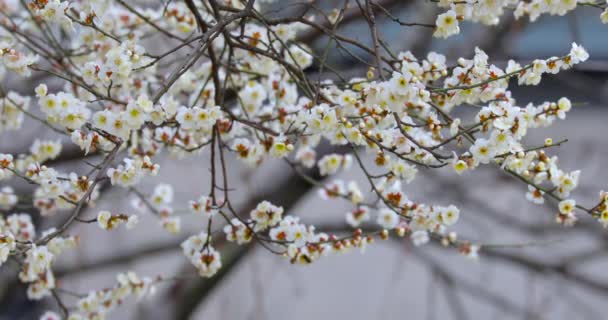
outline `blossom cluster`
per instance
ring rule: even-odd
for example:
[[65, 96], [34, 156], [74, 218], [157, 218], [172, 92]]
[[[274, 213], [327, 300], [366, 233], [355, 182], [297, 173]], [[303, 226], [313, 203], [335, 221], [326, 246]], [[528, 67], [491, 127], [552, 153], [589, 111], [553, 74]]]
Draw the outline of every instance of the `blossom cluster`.
[[160, 168], [158, 164], [154, 164], [148, 156], [143, 157], [129, 158], [124, 158], [124, 165], [120, 165], [116, 168], [110, 168], [107, 172], [108, 177], [110, 178], [111, 184], [126, 187], [132, 186], [138, 183], [146, 175], [150, 175], [155, 176], [158, 172]]
[[113, 214], [108, 211], [100, 211], [97, 216], [97, 222], [100, 227], [105, 230], [111, 230], [115, 228], [122, 223], [125, 223], [126, 228], [130, 229], [134, 228], [138, 221], [138, 215], [133, 215], [129, 216], [122, 214]]
[[68, 31], [72, 29], [72, 22], [66, 14], [69, 5], [68, 1], [52, 0], [50, 1], [34, 1], [31, 6], [35, 15], [42, 18], [45, 21], [53, 24], [57, 24], [61, 26]]
[[[6, 219], [0, 216], [0, 266], [6, 262], [11, 255], [19, 252], [25, 255], [18, 278], [24, 283], [28, 284], [27, 295], [30, 299], [38, 300], [50, 295], [52, 290], [56, 287], [55, 277], [51, 269], [52, 264], [57, 256], [66, 250], [75, 247], [78, 241], [77, 237], [54, 237], [44, 245], [37, 245], [32, 242], [38, 238], [30, 215], [23, 213], [9, 215]], [[48, 235], [53, 233], [56, 229], [49, 229], [42, 233], [40, 239], [44, 239]]]
[[0, 108], [2, 116], [0, 119], [0, 133], [7, 131], [13, 131], [22, 128], [23, 122], [25, 116], [23, 112], [29, 108], [30, 98], [22, 96], [15, 92], [11, 91], [6, 94], [6, 96], [0, 99]]
[[536, 21], [543, 14], [563, 16], [576, 9], [578, 5], [589, 5], [601, 9], [600, 18], [601, 22], [605, 24], [608, 23], [608, 3], [603, 1], [595, 2], [587, 2], [575, 0], [562, 0], [552, 1], [534, 0], [530, 1], [512, 0], [484, 1], [469, 1], [441, 0], [436, 2], [439, 7], [449, 9], [436, 18], [434, 37], [446, 38], [460, 33], [459, 21], [469, 21], [486, 25], [497, 25], [500, 21], [500, 17], [507, 11], [513, 9], [513, 15], [517, 19], [527, 16], [531, 22]]
[[37, 88], [37, 92], [39, 99], [40, 110], [47, 116], [47, 120], [52, 123], [59, 123], [68, 129], [77, 129], [83, 126], [89, 118], [91, 114], [85, 103], [69, 93], [61, 92], [57, 94], [47, 94], [47, 89], [43, 87], [44, 88]]
[[[506, 66], [494, 65], [483, 50], [476, 48], [471, 57], [452, 60], [434, 51], [420, 58], [408, 51], [392, 54], [390, 59], [355, 40], [329, 32], [324, 23], [337, 28], [343, 13], [337, 9], [321, 19], [317, 16], [271, 19], [259, 14], [260, 2], [222, 1], [223, 5], [212, 9], [203, 1], [169, 1], [165, 6], [140, 8], [115, 1], [32, 1], [22, 14], [18, 2], [0, 0], [0, 8], [9, 19], [0, 18], [0, 78], [44, 74], [63, 84], [39, 79], [30, 96], [0, 87], [0, 133], [22, 129], [27, 118], [49, 127], [54, 137], [37, 137], [22, 154], [0, 153], [0, 182], [24, 181], [33, 187], [31, 198], [11, 186], [0, 185], [0, 266], [13, 258], [20, 266], [19, 280], [28, 285], [28, 297], [36, 300], [53, 294], [57, 284], [52, 268], [61, 252], [78, 245], [78, 237], [65, 235], [73, 223], [91, 224], [111, 233], [121, 225], [130, 230], [149, 212], [167, 232], [180, 235], [182, 213], [201, 219], [200, 230], [180, 243], [183, 254], [201, 277], [214, 277], [223, 266], [219, 236], [239, 246], [255, 242], [297, 264], [309, 264], [325, 256], [346, 252], [355, 247], [364, 250], [377, 239], [405, 238], [418, 246], [434, 241], [474, 258], [480, 249], [452, 229], [462, 214], [455, 204], [434, 205], [408, 199], [405, 186], [415, 182], [421, 170], [443, 168], [462, 176], [482, 166], [491, 166], [515, 176], [529, 188], [524, 197], [538, 205], [554, 199], [557, 204], [556, 222], [572, 226], [582, 210], [608, 227], [608, 192], [600, 193], [600, 203], [589, 209], [574, 200], [572, 193], [579, 183], [580, 171], [558, 167], [558, 157], [545, 150], [557, 145], [549, 137], [542, 146], [528, 147], [524, 141], [529, 130], [547, 127], [565, 118], [575, 104], [565, 97], [537, 104], [517, 102], [509, 88], [512, 79], [520, 85], [537, 85], [546, 77], [568, 69], [590, 58], [586, 50], [575, 42], [565, 55], [535, 60], [524, 66], [510, 59]], [[230, 195], [235, 191], [226, 159], [236, 159], [252, 169], [267, 161], [286, 164], [316, 188], [321, 199], [346, 201], [349, 207], [343, 218], [352, 229], [339, 235], [304, 222], [295, 209], [285, 209], [279, 202], [262, 200], [240, 215]], [[517, 19], [527, 14], [532, 22], [542, 14], [562, 15], [582, 4], [571, 0], [547, 1], [462, 1], [440, 0], [437, 5], [448, 10], [436, 16], [434, 37], [446, 38], [459, 33], [461, 20], [496, 25], [505, 10], [514, 8]], [[361, 77], [334, 80], [312, 79], [307, 68], [334, 71], [314, 49], [299, 41], [313, 31], [329, 35], [341, 48], [344, 42], [368, 52], [378, 64]], [[211, 177], [210, 190], [196, 190], [188, 202], [174, 201], [174, 186], [159, 182], [149, 193], [139, 189], [146, 177], [158, 175], [163, 154], [178, 158], [203, 155]], [[102, 319], [128, 296], [145, 296], [160, 279], [140, 278], [132, 272], [119, 274], [116, 286], [83, 294], [64, 316], [70, 320]], [[101, 193], [102, 187], [120, 187], [134, 197], [131, 209], [96, 210], [93, 217], [85, 217]], [[31, 214], [21, 213], [20, 207], [29, 204], [43, 216], [67, 213], [66, 222], [43, 232], [36, 232]], [[53, 164], [71, 142], [80, 150], [85, 167], [66, 172]], [[149, 45], [158, 37], [176, 46], [159, 53]], [[473, 116], [459, 118], [457, 110], [466, 105], [478, 108]], [[349, 174], [356, 169], [365, 179], [365, 185]], [[596, 5], [605, 10], [600, 19], [608, 22], [608, 11], [603, 3]], [[59, 315], [49, 312], [42, 319], [59, 319]], [[373, 32], [372, 43], [384, 45]], [[33, 98], [39, 103], [37, 109], [29, 106]]]
[[30, 67], [38, 61], [38, 56], [34, 55], [28, 55], [26, 54], [11, 48], [12, 44], [2, 40], [0, 40], [0, 56], [3, 67], [18, 74], [19, 75], [27, 77], [31, 75]]
[[125, 273], [121, 273], [117, 275], [117, 282], [113, 287], [90, 292], [84, 297], [78, 300], [76, 311], [70, 315], [67, 320], [101, 319], [105, 319], [108, 313], [115, 309], [129, 297], [133, 296], [141, 298], [149, 294], [153, 294], [155, 290], [154, 285], [158, 280], [146, 277], [142, 278], [130, 271]]
[[220, 253], [210, 245], [210, 236], [204, 232], [203, 232], [198, 235], [191, 236], [181, 244], [182, 249], [184, 254], [197, 269], [201, 277], [211, 277], [222, 267]]

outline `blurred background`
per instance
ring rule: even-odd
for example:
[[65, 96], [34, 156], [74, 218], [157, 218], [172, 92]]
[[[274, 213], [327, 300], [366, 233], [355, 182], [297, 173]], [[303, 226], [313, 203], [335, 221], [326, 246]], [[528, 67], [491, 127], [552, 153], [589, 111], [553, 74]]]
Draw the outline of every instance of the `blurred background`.
[[[152, 214], [141, 216], [138, 227], [128, 232], [121, 228], [108, 232], [91, 225], [76, 225], [69, 232], [81, 236], [80, 247], [64, 254], [55, 267], [60, 286], [80, 293], [113, 285], [117, 273], [133, 269], [139, 276], [178, 275], [186, 279], [160, 283], [155, 294], [141, 301], [130, 299], [109, 315], [109, 319], [471, 319], [605, 319], [608, 311], [608, 231], [585, 215], [575, 227], [565, 228], [555, 224], [556, 203], [536, 206], [525, 199], [526, 186], [492, 167], [487, 167], [459, 177], [449, 169], [427, 170], [420, 168], [418, 178], [405, 189], [411, 200], [442, 205], [455, 204], [461, 209], [461, 219], [454, 229], [463, 237], [488, 243], [531, 243], [535, 245], [482, 251], [478, 260], [471, 260], [433, 244], [417, 248], [404, 239], [373, 243], [362, 255], [357, 249], [343, 255], [328, 257], [308, 266], [296, 266], [258, 246], [235, 247], [229, 244], [218, 244], [224, 266], [216, 277], [209, 279], [190, 277], [195, 271], [180, 251], [179, 245], [187, 236], [200, 232], [204, 225], [200, 217], [183, 216], [181, 235], [169, 235]], [[583, 7], [563, 17], [541, 16], [536, 23], [513, 19], [511, 10], [506, 12], [498, 26], [486, 27], [479, 24], [461, 23], [461, 34], [445, 40], [432, 39], [432, 29], [400, 26], [381, 14], [377, 14], [380, 31], [395, 52], [410, 50], [420, 58], [430, 50], [445, 54], [452, 65], [457, 57], [472, 57], [476, 45], [490, 56], [491, 62], [504, 67], [508, 58], [524, 63], [534, 59], [567, 54], [573, 41], [581, 44], [590, 52], [590, 59], [572, 70], [554, 75], [544, 75], [540, 86], [520, 87], [512, 82], [512, 90], [519, 105], [555, 100], [565, 95], [577, 104], [564, 121], [558, 121], [548, 129], [534, 129], [527, 138], [529, 145], [539, 145], [548, 137], [558, 140], [568, 138], [567, 143], [548, 152], [560, 155], [560, 167], [567, 171], [582, 169], [580, 184], [572, 196], [581, 204], [594, 204], [600, 190], [607, 188], [608, 135], [606, 102], [608, 95], [608, 27], [600, 23], [598, 8]], [[299, 216], [304, 223], [317, 225], [319, 229], [338, 232], [345, 228], [344, 215], [351, 206], [343, 201], [322, 201], [313, 187], [300, 178], [282, 161], [268, 161], [253, 171], [228, 155], [230, 181], [239, 191], [232, 194], [239, 208], [246, 215], [261, 198], [283, 206], [288, 213]], [[155, 160], [161, 165], [160, 175], [145, 179], [139, 189], [150, 194], [158, 183], [172, 183], [175, 192], [174, 207], [183, 208], [191, 200], [208, 191], [208, 153], [180, 160], [165, 156]], [[0, 319], [36, 319], [46, 309], [58, 310], [52, 298], [36, 303], [25, 299], [25, 287], [15, 281], [15, 271], [4, 267], [0, 272]], [[0, 153], [24, 154], [34, 139], [60, 139], [57, 135], [31, 119], [26, 119], [25, 131], [0, 134]], [[425, 1], [379, 1], [396, 17], [404, 21], [432, 23], [439, 12], [435, 4]], [[120, 188], [104, 188], [96, 207], [85, 211], [84, 217], [93, 217], [98, 211], [129, 208], [134, 195]], [[349, 76], [365, 76], [366, 69], [339, 50], [330, 50], [328, 62]], [[369, 44], [367, 22], [353, 14], [338, 28], [338, 32]], [[67, 142], [61, 156], [51, 163], [62, 170], [82, 172], [87, 168], [76, 160], [81, 154]], [[301, 36], [314, 50], [323, 51], [328, 37], [312, 32]], [[30, 211], [39, 228], [49, 228], [63, 219], [62, 213], [50, 218], [41, 218], [37, 212]], [[358, 180], [361, 186], [366, 186], [365, 177], [355, 168], [334, 177]], [[13, 82], [5, 86], [27, 95], [37, 83]], [[311, 77], [331, 77], [313, 66], [308, 71]], [[162, 52], [159, 43], [150, 41], [145, 47], [151, 52]], [[280, 1], [283, 15], [292, 12], [288, 1]], [[30, 187], [12, 182], [18, 193], [27, 193]], [[343, 1], [321, 1], [320, 7], [329, 8]], [[371, 60], [364, 52], [351, 47], [356, 54]]]

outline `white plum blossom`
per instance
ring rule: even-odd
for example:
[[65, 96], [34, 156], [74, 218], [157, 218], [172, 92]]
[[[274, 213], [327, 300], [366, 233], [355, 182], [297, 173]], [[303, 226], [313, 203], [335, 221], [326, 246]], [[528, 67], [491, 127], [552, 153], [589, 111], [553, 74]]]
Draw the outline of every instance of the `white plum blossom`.
[[435, 37], [446, 38], [452, 35], [457, 34], [460, 32], [459, 24], [457, 16], [455, 11], [450, 10], [446, 12], [439, 15], [436, 20], [436, 25], [434, 35]]
[[189, 202], [190, 208], [194, 213], [201, 214], [208, 218], [212, 218], [218, 211], [213, 203], [213, 199], [209, 197], [205, 196], [201, 196], [198, 200]]
[[25, 97], [13, 91], [9, 91], [4, 99], [0, 99], [0, 110], [2, 110], [2, 117], [0, 117], [0, 133], [7, 131], [14, 131], [22, 128], [25, 116], [24, 112], [29, 109], [30, 101], [30, 97]]
[[212, 247], [208, 242], [210, 237], [204, 232], [196, 236], [192, 236], [182, 243], [181, 246], [184, 254], [197, 269], [199, 273], [202, 277], [211, 277], [222, 267], [221, 258], [219, 252]]
[[11, 252], [11, 251], [15, 250], [16, 246], [15, 238], [14, 237], [11, 233], [8, 232], [0, 234], [0, 266], [7, 261], [8, 258]]
[[252, 229], [238, 219], [235, 218], [230, 221], [230, 223], [225, 226], [223, 230], [225, 232], [227, 240], [232, 242], [236, 242], [238, 244], [242, 244], [249, 243], [253, 237], [253, 233]]
[[379, 210], [377, 218], [377, 223], [385, 229], [393, 229], [398, 226], [399, 221], [399, 217], [393, 210], [386, 208], [382, 208], [384, 209]]
[[459, 210], [456, 206], [452, 205], [449, 206], [441, 209], [440, 213], [440, 217], [443, 224], [447, 226], [449, 226], [455, 224], [458, 220], [460, 215], [460, 211]]
[[323, 176], [335, 174], [338, 170], [343, 169], [347, 169], [351, 166], [352, 162], [352, 156], [348, 155], [330, 154], [332, 155], [327, 155], [323, 157], [318, 161], [317, 166], [319, 167], [320, 173]]
[[18, 200], [17, 194], [16, 196], [13, 188], [9, 186], [5, 186], [0, 189], [0, 209], [6, 210], [10, 209], [17, 204]]
[[351, 211], [347, 212], [346, 217], [346, 221], [350, 226], [354, 227], [358, 227], [363, 223], [370, 220], [370, 211], [368, 207], [364, 206], [361, 206]]
[[576, 44], [577, 43], [572, 43], [572, 47], [570, 52], [570, 56], [573, 64], [584, 62], [589, 58], [589, 54], [587, 52], [583, 47]]
[[283, 208], [275, 205], [267, 201], [263, 201], [257, 205], [255, 209], [250, 213], [251, 218], [254, 223], [254, 231], [264, 230], [277, 224], [281, 221], [283, 213]]
[[419, 230], [414, 232], [413, 232], [411, 236], [412, 243], [416, 246], [420, 246], [425, 244], [429, 242], [430, 239], [427, 231], [423, 230]]
[[116, 168], [110, 168], [107, 172], [108, 177], [110, 177], [111, 183], [114, 185], [119, 185], [124, 187], [128, 187], [136, 184], [147, 174], [154, 176], [157, 175], [160, 165], [152, 163], [149, 157], [146, 156], [143, 158], [138, 157], [134, 159], [126, 158], [124, 160], [125, 165], [120, 165]]
[[528, 191], [526, 194], [526, 198], [530, 201], [536, 204], [543, 204], [544, 202], [544, 196], [545, 192], [531, 185], [528, 186]]
[[110, 230], [114, 229], [121, 224], [125, 224], [126, 229], [131, 229], [135, 227], [139, 220], [138, 215], [133, 215], [129, 216], [125, 214], [112, 214], [111, 212], [103, 210], [99, 212], [97, 216], [97, 223], [100, 228], [106, 230]]

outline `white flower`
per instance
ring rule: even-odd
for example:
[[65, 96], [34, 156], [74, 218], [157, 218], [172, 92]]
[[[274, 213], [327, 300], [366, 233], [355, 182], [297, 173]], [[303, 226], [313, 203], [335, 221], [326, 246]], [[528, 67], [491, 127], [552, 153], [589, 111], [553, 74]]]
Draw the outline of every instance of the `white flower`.
[[573, 199], [568, 199], [560, 201], [558, 207], [561, 214], [567, 215], [571, 213], [576, 207], [576, 201]]
[[154, 106], [153, 107], [153, 102], [146, 96], [148, 95], [143, 94], [138, 97], [136, 101], [139, 106], [141, 107], [144, 112], [148, 113], [152, 111]]
[[197, 269], [199, 271], [199, 275], [203, 277], [211, 277], [222, 267], [220, 253], [210, 245], [211, 237], [204, 232], [199, 233], [201, 234], [191, 236], [181, 244], [182, 249], [184, 254]]
[[365, 206], [361, 206], [351, 211], [347, 212], [346, 217], [346, 222], [351, 226], [354, 228], [359, 227], [362, 223], [370, 220], [369, 208]]
[[585, 49], [581, 46], [577, 45], [576, 43], [572, 43], [572, 47], [570, 52], [570, 56], [572, 60], [572, 63], [576, 64], [582, 62], [586, 61], [589, 57], [589, 55]]
[[287, 156], [292, 150], [293, 152], [293, 145], [284, 140], [282, 137], [279, 137], [275, 138], [272, 145], [270, 149], [270, 155], [271, 155], [276, 158], [281, 158]]
[[62, 146], [60, 141], [43, 141], [36, 139], [30, 147], [30, 152], [36, 159], [40, 164], [48, 160], [54, 159], [61, 153]]
[[151, 162], [149, 156], [142, 157], [144, 158], [137, 157], [133, 159], [129, 158], [124, 158], [124, 165], [120, 165], [116, 168], [111, 168], [106, 171], [112, 185], [119, 185], [125, 187], [132, 186], [136, 184], [147, 174], [154, 176], [159, 172], [159, 165]]
[[278, 227], [272, 228], [269, 233], [272, 240], [279, 241], [285, 241], [298, 248], [302, 248], [309, 240], [314, 240], [312, 236], [312, 230], [307, 230], [306, 226], [299, 223], [299, 218], [289, 217], [285, 217], [280, 223]]
[[172, 185], [161, 183], [155, 187], [153, 193], [150, 198], [150, 202], [156, 206], [159, 207], [170, 204], [173, 200], [174, 193]]
[[[24, 122], [24, 111], [29, 109], [30, 98], [22, 96], [13, 91], [9, 91], [5, 98], [0, 100], [0, 110], [2, 110], [2, 116], [0, 122], [0, 134], [4, 131], [11, 131], [21, 129]], [[2, 79], [2, 70], [0, 67], [0, 79]], [[0, 49], [1, 51], [1, 44]]]
[[348, 155], [331, 154], [323, 157], [318, 161], [318, 165], [321, 176], [331, 175], [336, 173], [341, 169], [345, 169], [349, 168], [352, 163], [352, 156]]
[[362, 192], [356, 181], [350, 181], [347, 185], [347, 193], [351, 202], [356, 205], [357, 204], [361, 203], [364, 199], [363, 193]]
[[442, 38], [446, 38], [452, 35], [460, 33], [459, 23], [457, 18], [456, 11], [450, 10], [438, 16], [435, 23], [436, 27], [433, 36]]
[[193, 129], [196, 127], [196, 119], [195, 110], [188, 108], [184, 107], [180, 107], [177, 113], [176, 119], [180, 125], [181, 128], [186, 130]]
[[459, 118], [455, 118], [450, 125], [450, 135], [453, 136], [457, 135], [460, 130], [459, 127], [461, 123], [461, 119]]
[[12, 214], [6, 219], [7, 229], [12, 235], [16, 240], [25, 242], [32, 241], [36, 236], [36, 231], [31, 218], [29, 214], [22, 213], [20, 214]]
[[35, 89], [36, 97], [40, 98], [46, 96], [48, 92], [48, 88], [47, 88], [46, 84], [39, 84]]
[[311, 49], [305, 48], [301, 45], [292, 45], [289, 50], [285, 52], [285, 60], [289, 63], [296, 65], [300, 69], [304, 70], [312, 64], [313, 60], [313, 56], [307, 52]]
[[255, 209], [251, 211], [250, 215], [252, 220], [255, 222], [254, 229], [256, 231], [264, 230], [277, 224], [282, 219], [283, 209], [282, 207], [278, 207], [267, 201], [263, 201], [257, 205]]
[[492, 160], [496, 153], [496, 151], [493, 147], [488, 140], [481, 138], [476, 140], [475, 145], [471, 146], [470, 151], [474, 159], [480, 163], [485, 164], [489, 163]]
[[391, 161], [390, 168], [391, 172], [400, 178], [405, 180], [407, 184], [414, 180], [415, 176], [418, 171], [416, 167], [408, 163], [404, 160], [399, 159], [395, 161]]
[[16, 242], [14, 236], [9, 232], [8, 232], [4, 234], [0, 233], [0, 266], [5, 262], [6, 262], [11, 252], [11, 251], [15, 250], [16, 246]]
[[544, 202], [544, 191], [538, 189], [531, 185], [528, 185], [528, 190], [529, 190], [526, 194], [526, 199], [536, 204], [543, 204]]
[[27, 268], [22, 270], [20, 275], [21, 280], [25, 282], [31, 282], [37, 280], [39, 277], [39, 275], [46, 273], [47, 269], [50, 267], [54, 257], [52, 253], [48, 249], [46, 246], [39, 246], [33, 245], [31, 249], [27, 253], [25, 261]]
[[451, 205], [446, 208], [443, 208], [440, 212], [441, 221], [447, 226], [448, 226], [452, 225], [458, 221], [460, 212], [458, 208], [453, 205]]
[[608, 227], [608, 209], [604, 209], [600, 214], [598, 219], [601, 224], [602, 222], [602, 224], [604, 228]]
[[254, 81], [249, 81], [238, 94], [239, 100], [240, 103], [247, 112], [251, 114], [256, 114], [262, 105], [264, 101], [267, 97], [267, 92], [263, 86], [259, 83]]
[[398, 225], [399, 221], [399, 216], [392, 210], [387, 208], [383, 208], [379, 210], [377, 219], [377, 223], [385, 229], [389, 229], [387, 230], [393, 229]]
[[142, 107], [138, 104], [132, 102], [127, 105], [127, 109], [125, 110], [124, 117], [125, 121], [132, 129], [136, 130], [140, 128], [144, 124], [148, 117], [146, 113]]
[[114, 222], [111, 221], [112, 217], [112, 214], [108, 211], [100, 211], [97, 216], [97, 222], [100, 228], [104, 229], [105, 230], [110, 230], [116, 226]]
[[295, 159], [301, 163], [304, 167], [309, 168], [313, 167], [315, 163], [316, 153], [316, 151], [312, 148], [308, 146], [303, 146], [298, 149], [295, 156]]
[[461, 159], [460, 160], [458, 156], [454, 151], [453, 153], [453, 157], [451, 163], [451, 165], [454, 171], [459, 175], [460, 175], [465, 171], [468, 169], [468, 163]]
[[412, 241], [415, 246], [420, 246], [427, 243], [430, 239], [427, 231], [425, 230], [419, 230], [412, 233], [411, 238]]
[[570, 111], [571, 107], [571, 103], [569, 99], [565, 97], [563, 97], [559, 99], [557, 103], [558, 109], [558, 117], [561, 119], [565, 119], [566, 115], [564, 114], [569, 111]]
[[321, 198], [325, 200], [342, 196], [345, 196], [346, 192], [344, 184], [344, 182], [340, 180], [336, 180], [334, 181], [329, 183], [322, 188], [319, 189], [319, 194]]
[[0, 209], [7, 210], [11, 208], [16, 204], [17, 204], [18, 198], [14, 193], [14, 189], [8, 186], [5, 186], [0, 189]]
[[97, 74], [99, 67], [95, 62], [90, 61], [90, 62], [85, 63], [85, 64], [82, 70], [82, 75], [83, 79], [86, 84], [91, 85], [97, 81], [98, 81]]
[[94, 145], [94, 140], [98, 141], [102, 138], [95, 132], [90, 132], [86, 133], [82, 131], [78, 130], [74, 130], [70, 135], [71, 141], [77, 145], [83, 150], [85, 151], [85, 156], [89, 153], [91, 149]]
[[178, 217], [163, 217], [160, 222], [161, 226], [170, 233], [173, 234], [177, 234], [180, 232], [181, 228], [181, 219]]
[[189, 206], [190, 204], [190, 209], [195, 213], [200, 213], [204, 214], [204, 216], [208, 218], [212, 218], [217, 212], [219, 210], [217, 210], [212, 202], [213, 198], [205, 196], [201, 196], [197, 201], [190, 201]]
[[[2, 64], [8, 69], [22, 76], [27, 77], [31, 76], [30, 66], [37, 62], [39, 56], [33, 55], [26, 55], [13, 49], [7, 49], [0, 53], [0, 55]], [[4, 48], [0, 47], [0, 51]]]
[[223, 230], [226, 235], [227, 240], [233, 242], [237, 242], [237, 244], [245, 244], [250, 242], [252, 238], [253, 233], [251, 229], [249, 228], [237, 218], [233, 218], [223, 229]]

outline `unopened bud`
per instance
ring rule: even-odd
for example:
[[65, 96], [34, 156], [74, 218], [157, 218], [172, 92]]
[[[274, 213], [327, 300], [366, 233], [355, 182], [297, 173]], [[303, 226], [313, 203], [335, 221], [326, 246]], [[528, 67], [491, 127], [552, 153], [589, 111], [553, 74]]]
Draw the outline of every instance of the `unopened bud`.
[[367, 72], [367, 78], [371, 80], [372, 79], [374, 78], [375, 68], [371, 67], [370, 67]]
[[396, 233], [399, 237], [404, 237], [406, 232], [404, 227], [399, 227], [395, 229]]
[[387, 240], [389, 238], [389, 234], [388, 230], [384, 229], [380, 232], [380, 238], [383, 240]]

